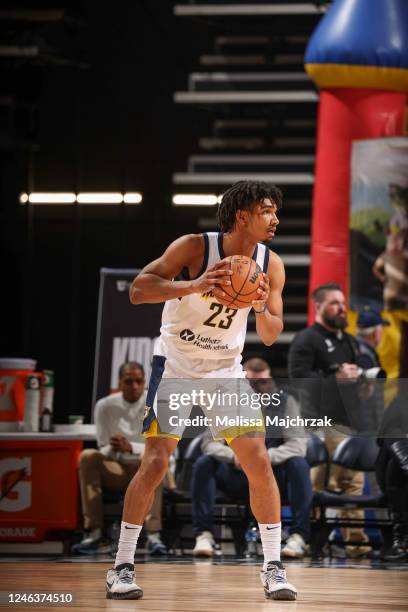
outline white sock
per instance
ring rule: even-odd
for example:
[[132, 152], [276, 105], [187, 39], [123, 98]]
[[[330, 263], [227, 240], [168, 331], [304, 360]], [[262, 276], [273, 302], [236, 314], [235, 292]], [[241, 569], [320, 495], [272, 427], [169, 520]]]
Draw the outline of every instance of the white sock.
[[115, 561], [114, 568], [121, 564], [126, 563], [134, 564], [134, 557], [138, 539], [143, 525], [137, 525], [121, 521], [121, 530], [118, 545], [118, 549]]
[[263, 570], [267, 570], [267, 564], [271, 561], [280, 561], [281, 543], [281, 522], [277, 523], [263, 524], [258, 524], [262, 543], [264, 558]]

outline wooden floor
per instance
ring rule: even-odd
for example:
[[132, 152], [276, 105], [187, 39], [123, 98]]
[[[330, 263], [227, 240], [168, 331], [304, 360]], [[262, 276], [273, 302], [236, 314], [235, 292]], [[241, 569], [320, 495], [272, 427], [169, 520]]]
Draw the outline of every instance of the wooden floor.
[[[297, 586], [299, 593], [298, 602], [277, 602], [265, 600], [258, 573], [260, 566], [216, 565], [205, 561], [194, 564], [172, 564], [160, 563], [137, 565], [137, 582], [144, 590], [144, 598], [139, 601], [114, 601], [105, 599], [104, 584], [108, 563], [1, 563], [0, 591], [73, 593], [74, 603], [68, 608], [85, 610], [91, 612], [109, 609], [116, 612], [134, 610], [142, 611], [225, 612], [253, 612], [274, 611], [331, 612], [349, 610], [358, 611], [408, 611], [408, 571], [388, 570], [292, 567], [288, 568], [288, 578]], [[9, 605], [8, 609], [25, 611], [29, 609], [56, 610], [66, 609], [68, 606], [25, 606]]]

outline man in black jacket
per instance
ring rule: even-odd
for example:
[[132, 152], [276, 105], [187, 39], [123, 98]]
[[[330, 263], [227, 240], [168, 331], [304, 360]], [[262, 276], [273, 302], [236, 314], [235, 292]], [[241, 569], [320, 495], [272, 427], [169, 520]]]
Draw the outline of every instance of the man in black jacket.
[[[346, 437], [336, 429], [339, 425], [349, 433], [353, 430], [359, 430], [360, 406], [357, 381], [359, 377], [358, 359], [359, 355], [359, 347], [354, 337], [344, 331], [347, 326], [347, 308], [344, 294], [340, 286], [334, 283], [319, 286], [312, 294], [315, 313], [315, 320], [314, 324], [298, 333], [291, 345], [288, 358], [288, 369], [292, 384], [306, 392], [308, 404], [307, 411], [312, 412], [314, 416], [326, 415], [332, 419], [334, 425], [325, 429], [325, 441], [331, 457], [337, 445]], [[362, 495], [364, 483], [363, 473], [332, 466], [330, 473], [329, 489], [355, 495]], [[363, 556], [371, 550], [366, 544], [368, 540], [362, 528], [348, 528], [343, 530], [343, 541], [362, 542], [358, 547], [345, 547], [349, 556]], [[343, 517], [363, 519], [363, 512], [347, 510]], [[321, 469], [319, 473], [320, 478], [313, 478], [315, 489], [324, 488]], [[298, 381], [292, 379], [304, 379]]]

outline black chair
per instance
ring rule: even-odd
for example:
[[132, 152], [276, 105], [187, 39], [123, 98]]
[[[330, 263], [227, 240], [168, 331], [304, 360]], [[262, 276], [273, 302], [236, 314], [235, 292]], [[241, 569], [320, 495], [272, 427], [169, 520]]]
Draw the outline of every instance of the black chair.
[[[184, 526], [191, 526], [192, 519], [191, 502], [191, 482], [194, 463], [202, 455], [201, 444], [206, 432], [203, 432], [190, 441], [180, 460], [176, 475], [177, 497], [173, 498], [171, 493], [165, 496], [165, 540], [169, 549], [175, 549], [176, 543], [183, 553], [183, 541], [193, 539], [192, 534], [183, 538], [181, 533]], [[244, 536], [250, 514], [249, 505], [232, 502], [222, 492], [217, 492], [213, 521], [215, 525], [226, 525], [230, 527], [233, 537], [234, 544], [237, 555], [240, 555], [245, 545], [245, 540]]]
[[191, 483], [193, 467], [195, 462], [201, 455], [201, 446], [205, 433], [205, 431], [191, 440], [182, 458], [180, 467], [176, 476], [176, 482], [177, 490], [184, 493], [186, 495], [186, 499], [191, 499], [190, 492]]
[[329, 454], [326, 446], [323, 440], [317, 435], [313, 433], [309, 433], [307, 442], [306, 457], [310, 467], [314, 467], [319, 465], [328, 464], [329, 462]]
[[[324, 546], [332, 529], [336, 527], [375, 527], [381, 529], [384, 540], [389, 540], [392, 524], [390, 515], [385, 519], [374, 518], [370, 519], [344, 519], [338, 516], [327, 518], [326, 513], [326, 508], [345, 509], [357, 509], [370, 510], [387, 509], [387, 502], [385, 494], [367, 495], [351, 495], [324, 490], [315, 492], [313, 502], [314, 506], [319, 508], [319, 517], [315, 525], [316, 529], [312, 537], [312, 557], [320, 557]], [[375, 465], [379, 450], [375, 439], [371, 437], [347, 437], [336, 448], [332, 458], [331, 463], [347, 469], [372, 473], [375, 469]]]

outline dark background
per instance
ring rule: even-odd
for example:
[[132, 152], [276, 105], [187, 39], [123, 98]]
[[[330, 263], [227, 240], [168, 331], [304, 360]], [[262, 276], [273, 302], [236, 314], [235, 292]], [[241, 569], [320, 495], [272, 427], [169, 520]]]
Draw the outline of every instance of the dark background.
[[[184, 167], [187, 153], [193, 149], [199, 123], [202, 131], [205, 114], [173, 104], [172, 97], [176, 88], [183, 89], [200, 49], [208, 47], [208, 34], [202, 25], [175, 19], [171, 1], [150, 0], [145, 2], [115, 3], [84, 2], [68, 6], [64, 23], [18, 24], [19, 36], [40, 41], [46, 48], [40, 62], [1, 60], [1, 137], [0, 160], [1, 242], [3, 324], [0, 352], [2, 356], [36, 358], [40, 369], [53, 369], [56, 373], [56, 421], [64, 421], [68, 414], [90, 414], [99, 273], [101, 267], [141, 267], [160, 253], [171, 240], [183, 233], [196, 231], [195, 210], [175, 210], [171, 205], [171, 173]], [[19, 205], [19, 194], [26, 191], [142, 191], [143, 205], [88, 206], [68, 205]], [[2, 21], [3, 39], [16, 26]], [[60, 61], [49, 61], [46, 57], [49, 52]], [[9, 96], [13, 96], [13, 105], [6, 105]], [[41, 6], [53, 8], [52, 2]]]
[[[136, 0], [131, 3], [104, 3], [88, 0], [70, 2], [13, 0], [0, 7], [0, 250], [3, 310], [0, 357], [30, 357], [38, 360], [38, 368], [56, 371], [55, 421], [66, 422], [68, 414], [91, 414], [92, 391], [99, 279], [99, 268], [140, 268], [161, 254], [171, 241], [182, 234], [216, 229], [211, 224], [214, 208], [174, 207], [171, 202], [172, 193], [197, 191], [194, 186], [172, 184], [172, 174], [186, 171], [189, 155], [206, 152], [201, 139], [237, 136], [262, 141], [256, 148], [238, 150], [239, 154], [308, 155], [314, 158], [316, 103], [230, 104], [174, 104], [173, 93], [187, 90], [190, 72], [290, 72], [293, 78], [280, 84], [261, 83], [258, 91], [288, 89], [301, 93], [313, 91], [313, 83], [296, 78], [303, 70], [304, 48], [322, 13], [291, 15], [239, 17], [174, 17], [174, 3], [167, 0]], [[299, 184], [291, 180], [281, 186], [284, 196], [279, 235], [290, 240], [276, 249], [281, 256], [307, 255], [309, 248], [312, 190], [310, 182]], [[142, 205], [21, 205], [20, 193], [43, 192], [142, 192]], [[291, 336], [307, 322], [308, 258], [286, 266], [285, 305], [285, 329]], [[289, 337], [269, 348], [253, 340], [245, 345], [244, 357], [260, 355], [268, 360], [276, 376], [285, 376]], [[238, 172], [287, 172], [290, 177], [313, 170], [313, 160], [300, 164], [239, 167]], [[214, 129], [219, 119], [261, 120], [263, 128]], [[225, 58], [256, 53], [266, 60], [262, 65], [229, 65]], [[268, 42], [251, 46], [244, 42], [230, 48], [219, 39], [263, 36]], [[217, 182], [198, 185], [197, 192], [222, 193], [226, 185]], [[199, 62], [202, 54], [224, 55], [224, 65]], [[255, 317], [250, 315], [248, 330], [254, 336]], [[236, 153], [240, 146], [224, 145], [227, 153]], [[223, 167], [212, 161], [210, 170], [222, 173]], [[301, 4], [301, 0], [286, 0], [286, 4]]]

